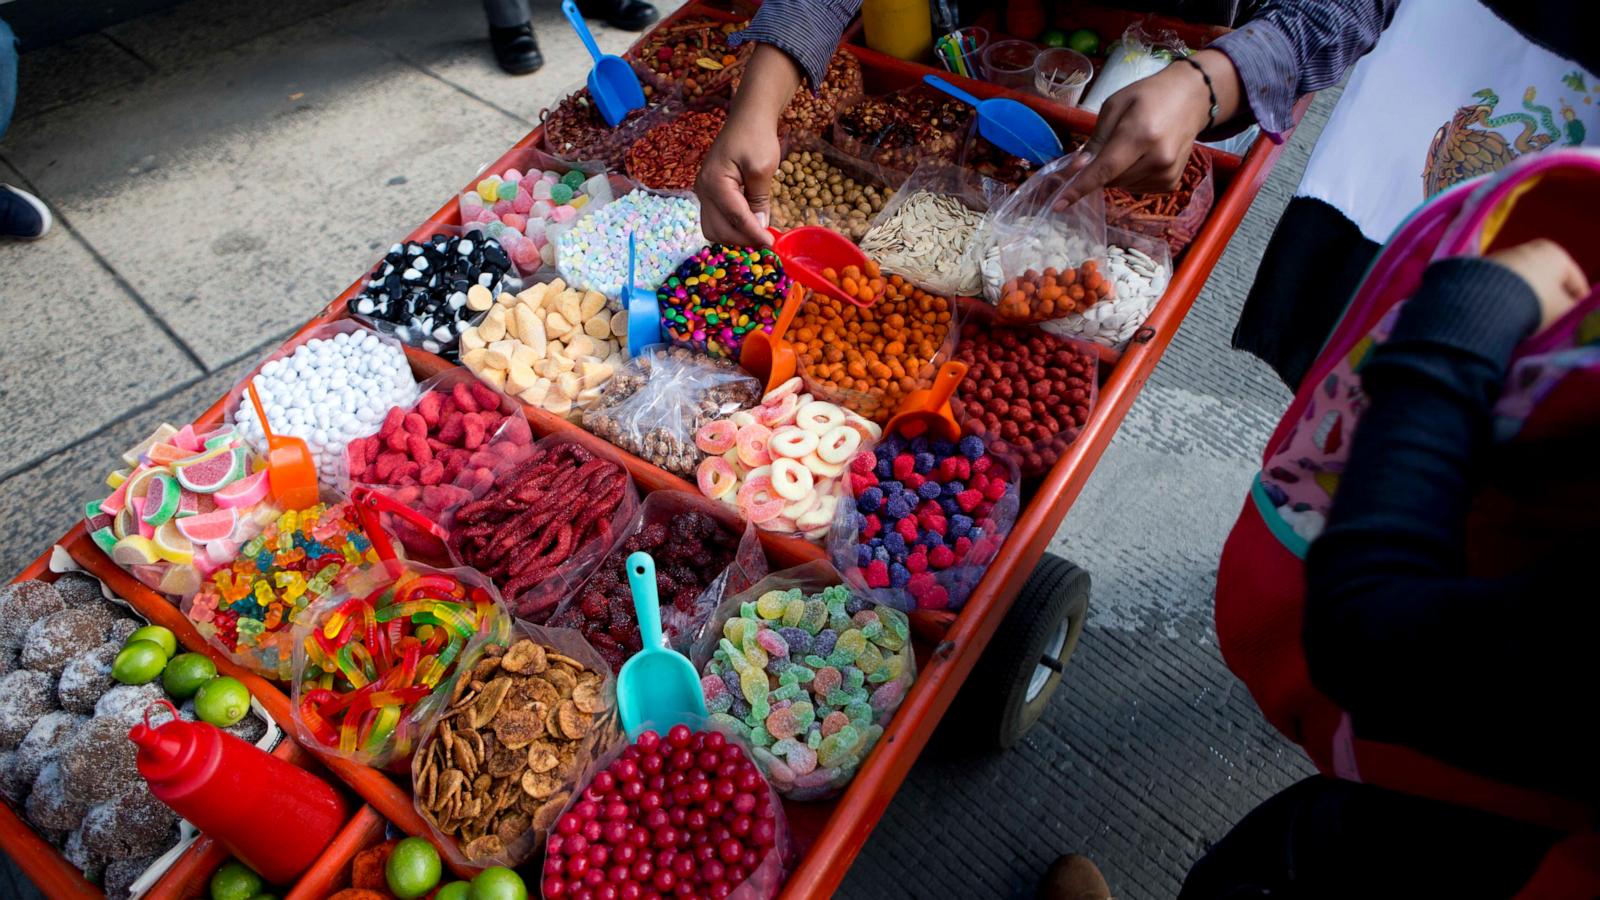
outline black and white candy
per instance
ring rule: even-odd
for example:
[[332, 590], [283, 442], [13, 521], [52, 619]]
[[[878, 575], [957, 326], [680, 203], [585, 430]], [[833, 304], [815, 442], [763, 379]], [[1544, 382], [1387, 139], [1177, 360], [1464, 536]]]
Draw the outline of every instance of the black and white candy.
[[462, 236], [436, 235], [424, 242], [395, 243], [370, 275], [362, 291], [351, 303], [356, 314], [380, 325], [404, 343], [454, 359], [459, 336], [482, 313], [467, 308], [467, 291], [474, 285], [481, 285], [494, 294], [519, 292], [523, 286], [512, 267], [512, 261], [499, 242], [475, 230]]

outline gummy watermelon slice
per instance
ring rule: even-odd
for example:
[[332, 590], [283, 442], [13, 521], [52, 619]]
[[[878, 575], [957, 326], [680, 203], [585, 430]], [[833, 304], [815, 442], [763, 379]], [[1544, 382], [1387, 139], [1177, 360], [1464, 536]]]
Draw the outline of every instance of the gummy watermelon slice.
[[172, 519], [177, 510], [182, 492], [175, 480], [166, 474], [158, 474], [148, 482], [144, 496], [143, 519], [148, 525], [159, 526]]
[[181, 494], [176, 514], [176, 518], [184, 518], [211, 512], [218, 507], [213, 495], [203, 494], [185, 490]]
[[219, 508], [206, 513], [194, 515], [176, 520], [176, 526], [179, 533], [192, 542], [203, 544], [228, 538], [233, 532], [238, 520], [238, 511], [231, 508]]
[[213, 496], [218, 507], [235, 508], [243, 508], [257, 505], [268, 495], [268, 470], [262, 469], [236, 481], [217, 491]]
[[186, 463], [173, 465], [173, 469], [179, 483], [186, 489], [200, 493], [213, 493], [241, 478], [246, 472], [246, 453], [240, 448], [229, 449], [224, 448], [212, 452]]

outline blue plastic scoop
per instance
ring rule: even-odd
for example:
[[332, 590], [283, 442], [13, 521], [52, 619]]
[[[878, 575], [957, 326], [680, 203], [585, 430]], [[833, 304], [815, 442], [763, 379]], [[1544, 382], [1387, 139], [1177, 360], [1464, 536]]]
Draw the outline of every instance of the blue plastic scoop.
[[935, 75], [924, 75], [924, 82], [976, 108], [980, 135], [1002, 150], [1038, 166], [1062, 156], [1065, 152], [1058, 135], [1038, 113], [1023, 103], [1009, 98], [994, 98], [982, 100]]
[[630, 231], [628, 239], [628, 275], [620, 293], [620, 300], [627, 313], [627, 349], [630, 357], [637, 357], [645, 347], [661, 342], [661, 320], [659, 300], [655, 291], [638, 287], [635, 282], [636, 262], [636, 247], [634, 233]]
[[602, 117], [611, 128], [619, 125], [630, 111], [642, 108], [645, 104], [644, 94], [636, 72], [626, 61], [615, 55], [602, 54], [573, 0], [563, 0], [561, 8], [596, 63], [587, 77], [587, 88]]
[[643, 648], [624, 663], [617, 680], [618, 706], [623, 726], [631, 741], [647, 727], [663, 732], [680, 723], [696, 727], [708, 715], [699, 678], [689, 660], [666, 645], [662, 629], [653, 558], [643, 551], [631, 553], [626, 562]]

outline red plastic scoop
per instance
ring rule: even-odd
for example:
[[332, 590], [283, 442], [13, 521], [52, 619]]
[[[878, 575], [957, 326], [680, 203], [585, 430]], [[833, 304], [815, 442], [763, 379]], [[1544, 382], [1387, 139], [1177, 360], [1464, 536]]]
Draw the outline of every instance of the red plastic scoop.
[[247, 381], [247, 390], [267, 440], [268, 485], [270, 493], [275, 503], [285, 509], [293, 510], [306, 509], [319, 501], [318, 475], [315, 462], [305, 441], [297, 437], [275, 435], [270, 428], [266, 414], [252, 380]]
[[949, 401], [968, 370], [967, 364], [957, 361], [949, 361], [942, 365], [936, 375], [931, 388], [912, 392], [885, 428], [886, 433], [897, 433], [909, 439], [924, 434], [953, 441], [960, 437], [960, 428], [953, 415]]
[[822, 270], [831, 268], [838, 271], [852, 265], [865, 269], [869, 260], [861, 249], [842, 234], [821, 226], [801, 226], [782, 233], [772, 228], [767, 228], [774, 240], [773, 249], [783, 263], [786, 273], [809, 289], [860, 306], [866, 306], [871, 304], [848, 294], [823, 276]]
[[382, 525], [380, 514], [386, 512], [396, 516], [442, 542], [448, 540], [448, 533], [440, 524], [394, 499], [367, 486], [355, 486], [349, 494], [365, 532], [390, 575], [397, 578], [401, 572], [398, 564], [399, 556]]

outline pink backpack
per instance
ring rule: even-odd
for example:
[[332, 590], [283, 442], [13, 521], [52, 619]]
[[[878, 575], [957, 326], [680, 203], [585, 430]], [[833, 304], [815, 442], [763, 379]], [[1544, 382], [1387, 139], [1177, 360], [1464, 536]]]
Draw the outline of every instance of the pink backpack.
[[[1570, 831], [1594, 828], [1596, 809], [1568, 798], [1501, 783], [1405, 747], [1362, 738], [1348, 715], [1311, 683], [1302, 643], [1305, 551], [1324, 525], [1367, 400], [1361, 389], [1361, 367], [1378, 343], [1387, 338], [1403, 302], [1417, 290], [1428, 263], [1445, 257], [1481, 255], [1537, 237], [1557, 239], [1576, 256], [1592, 282], [1600, 279], [1600, 245], [1591, 238], [1600, 204], [1600, 155], [1581, 150], [1560, 150], [1523, 157], [1487, 180], [1462, 185], [1433, 198], [1404, 222], [1380, 253], [1276, 430], [1220, 561], [1216, 602], [1216, 623], [1222, 655], [1275, 727], [1302, 746], [1323, 773], [1447, 801]], [[1600, 291], [1595, 291], [1558, 324], [1519, 347], [1496, 414], [1496, 453], [1529, 453], [1551, 441], [1587, 439], [1591, 463], [1600, 440]], [[1592, 533], [1600, 503], [1592, 463], [1581, 476], [1531, 493], [1488, 487], [1475, 498], [1468, 533], [1475, 574], [1490, 575], [1521, 568], [1573, 536], [1580, 525]]]

